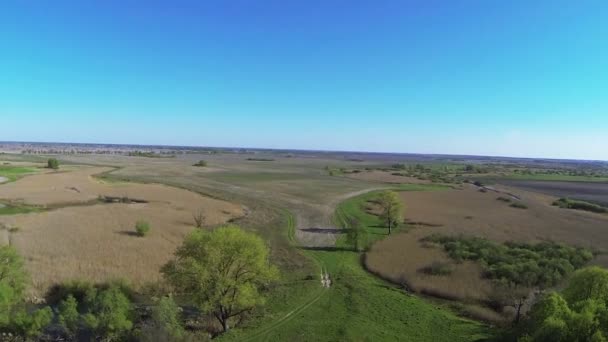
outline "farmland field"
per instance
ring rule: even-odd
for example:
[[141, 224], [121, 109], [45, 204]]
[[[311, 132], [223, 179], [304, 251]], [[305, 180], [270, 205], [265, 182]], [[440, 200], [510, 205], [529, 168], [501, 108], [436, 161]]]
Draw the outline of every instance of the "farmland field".
[[542, 181], [528, 180], [496, 179], [497, 183], [532, 191], [538, 192], [558, 197], [565, 197], [593, 202], [601, 205], [608, 206], [608, 181], [602, 182], [561, 181], [554, 181], [540, 180]]
[[[42, 171], [0, 186], [0, 202], [8, 205], [0, 217], [2, 240], [14, 246], [25, 256], [26, 266], [32, 275], [31, 294], [39, 298], [53, 285], [76, 279], [101, 282], [123, 277], [138, 290], [160, 280], [159, 270], [194, 225], [193, 213], [203, 209], [208, 228], [230, 221], [262, 236], [271, 249], [271, 259], [281, 270], [280, 280], [269, 290], [267, 305], [251, 313], [250, 318], [220, 339], [225, 340], [327, 340], [394, 339], [468, 341], [489, 336], [493, 333], [486, 325], [459, 316], [501, 319], [490, 310], [466, 303], [485, 300], [492, 291], [491, 283], [482, 277], [482, 269], [474, 262], [453, 263], [440, 248], [423, 246], [420, 239], [434, 232], [486, 237], [495, 241], [511, 240], [536, 241], [551, 239], [600, 250], [608, 246], [603, 229], [608, 221], [608, 216], [550, 206], [555, 197], [514, 187], [497, 186], [485, 192], [471, 184], [438, 184], [379, 170], [385, 166], [381, 160], [371, 159], [365, 163], [374, 171], [331, 174], [328, 170], [353, 170], [362, 167], [361, 161], [334, 155], [284, 155], [275, 153], [180, 155], [170, 158], [149, 158], [115, 155], [63, 155], [60, 171], [40, 169], [33, 156], [9, 156], [13, 163], [22, 162]], [[406, 224], [389, 237], [376, 216], [376, 208], [367, 201], [383, 189], [397, 189], [405, 205]], [[350, 250], [341, 231], [346, 217], [358, 217], [368, 232], [370, 251], [364, 255]], [[436, 261], [453, 264], [452, 275], [441, 277], [422, 274], [418, 270]], [[145, 237], [135, 237], [134, 225], [139, 220], [150, 222], [151, 232]], [[465, 303], [453, 311], [453, 303], [436, 302], [418, 294], [452, 298]], [[329, 288], [320, 288], [319, 275], [322, 271], [330, 274], [334, 284]], [[496, 198], [511, 195], [511, 200], [524, 203], [527, 209], [518, 209]], [[594, 262], [606, 265], [605, 256], [601, 255]], [[439, 164], [438, 170], [461, 168]], [[205, 161], [205, 167], [193, 166], [201, 160]], [[430, 325], [437, 327], [432, 332], [424, 328]]]

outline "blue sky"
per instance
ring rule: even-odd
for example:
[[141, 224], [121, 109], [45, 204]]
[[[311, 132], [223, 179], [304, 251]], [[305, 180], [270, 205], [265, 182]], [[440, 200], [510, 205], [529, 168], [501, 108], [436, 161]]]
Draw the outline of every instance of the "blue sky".
[[251, 1], [6, 1], [0, 3], [0, 140], [93, 142], [285, 148], [498, 155], [608, 160], [608, 1]]

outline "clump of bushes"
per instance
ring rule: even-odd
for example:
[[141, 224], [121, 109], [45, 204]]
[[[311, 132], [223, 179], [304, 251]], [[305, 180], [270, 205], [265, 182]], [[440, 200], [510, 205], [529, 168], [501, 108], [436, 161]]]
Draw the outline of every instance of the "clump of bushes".
[[143, 237], [147, 235], [149, 233], [150, 229], [150, 225], [147, 221], [139, 220], [141, 221], [137, 221], [135, 226], [136, 234], [141, 237]]
[[520, 209], [528, 209], [527, 205], [524, 204], [520, 202], [514, 202], [510, 204], [510, 207]]
[[561, 198], [553, 202], [553, 205], [561, 208], [574, 209], [583, 210], [598, 213], [608, 213], [608, 208], [606, 208], [596, 204], [584, 201], [568, 199], [569, 198]]
[[193, 164], [193, 166], [198, 167], [206, 167], [208, 165], [206, 161], [202, 160], [198, 161], [197, 163]]
[[497, 200], [500, 201], [507, 203], [510, 203], [512, 200], [510, 198], [501, 196], [502, 197], [498, 197]]
[[57, 159], [55, 158], [49, 158], [47, 162], [47, 168], [56, 170], [59, 169], [59, 163]]
[[593, 253], [587, 249], [577, 248], [550, 242], [545, 242], [534, 244], [511, 242], [500, 244], [481, 238], [453, 237], [438, 235], [432, 235], [423, 239], [423, 241], [436, 243], [442, 246], [451, 258], [459, 262], [466, 260], [478, 261], [484, 269], [484, 276], [493, 280], [527, 286], [549, 287], [555, 285], [565, 277], [575, 270], [583, 266], [593, 258]]

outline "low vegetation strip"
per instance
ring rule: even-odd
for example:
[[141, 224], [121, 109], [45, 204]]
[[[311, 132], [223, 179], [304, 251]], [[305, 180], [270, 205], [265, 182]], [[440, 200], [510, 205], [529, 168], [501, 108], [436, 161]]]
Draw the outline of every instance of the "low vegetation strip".
[[608, 213], [608, 208], [592, 203], [584, 201], [577, 200], [573, 200], [568, 198], [561, 198], [552, 204], [561, 208], [574, 209], [588, 211], [596, 213]]
[[481, 238], [457, 237], [444, 236], [435, 234], [425, 238], [424, 241], [440, 244], [452, 259], [458, 261], [471, 260], [479, 262], [482, 266], [486, 277], [500, 282], [512, 283], [525, 286], [537, 286], [543, 288], [554, 286], [573, 271], [583, 266], [593, 258], [593, 253], [586, 249], [567, 246], [550, 242], [544, 242], [536, 244], [531, 244], [511, 242], [500, 244]]
[[11, 182], [15, 181], [21, 177], [28, 174], [36, 173], [37, 171], [36, 169], [27, 167], [12, 166], [8, 166], [4, 165], [5, 166], [0, 166], [0, 183]]

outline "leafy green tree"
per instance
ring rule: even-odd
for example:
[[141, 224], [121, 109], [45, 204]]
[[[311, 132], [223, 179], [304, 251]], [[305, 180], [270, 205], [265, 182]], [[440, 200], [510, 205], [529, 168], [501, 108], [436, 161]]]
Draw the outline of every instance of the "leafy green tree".
[[65, 331], [67, 335], [74, 337], [78, 331], [80, 319], [80, 315], [78, 311], [78, 303], [74, 296], [71, 293], [67, 298], [60, 303], [58, 309], [58, 317], [59, 323]]
[[378, 204], [380, 205], [382, 212], [380, 216], [385, 223], [385, 224], [388, 229], [389, 236], [392, 232], [392, 228], [397, 226], [403, 219], [403, 206], [396, 192], [388, 190], [382, 192], [379, 196], [378, 200]]
[[606, 291], [607, 278], [608, 270], [597, 267], [590, 267], [576, 272], [564, 292], [564, 296], [554, 292], [548, 294], [535, 304], [530, 314], [530, 321], [524, 335], [525, 339], [533, 341], [608, 341], [608, 305]]
[[155, 339], [170, 340], [174, 341], [183, 339], [187, 335], [183, 326], [181, 317], [182, 313], [182, 309], [177, 305], [172, 297], [162, 297], [157, 303], [152, 310], [150, 327], [153, 330], [148, 335], [155, 334]]
[[570, 281], [568, 286], [563, 293], [565, 300], [572, 304], [584, 300], [592, 299], [600, 301], [608, 305], [608, 270], [596, 266], [582, 269], [574, 273]]
[[53, 169], [55, 170], [59, 169], [59, 163], [57, 159], [55, 158], [49, 158], [47, 162], [47, 166], [49, 169]]
[[346, 236], [347, 241], [348, 245], [352, 246], [354, 251], [361, 251], [364, 247], [367, 241], [367, 232], [361, 223], [355, 218], [348, 218], [348, 224]]
[[234, 225], [228, 225], [217, 229], [211, 232], [200, 230], [196, 230], [186, 237], [182, 246], [178, 248], [175, 254], [175, 259], [171, 261], [162, 268], [162, 272], [170, 284], [180, 293], [189, 297], [202, 311], [213, 314], [222, 326], [224, 331], [228, 331], [230, 327], [229, 320], [251, 310], [255, 307], [264, 303], [264, 298], [260, 292], [261, 287], [276, 279], [278, 275], [277, 269], [269, 263], [269, 249], [261, 238], [251, 233], [246, 232]]
[[90, 312], [83, 316], [84, 324], [99, 335], [111, 340], [124, 338], [127, 332], [132, 329], [133, 323], [130, 318], [132, 307], [131, 302], [118, 286], [114, 285], [107, 289], [99, 291], [95, 294], [90, 294], [88, 299]]
[[45, 307], [45, 308], [29, 313], [24, 310], [20, 310], [13, 314], [11, 326], [17, 333], [30, 339], [34, 339], [41, 335], [44, 329], [51, 323], [53, 316], [52, 311], [50, 307]]
[[14, 248], [9, 246], [2, 246], [0, 249], [0, 326], [6, 326], [10, 323], [11, 313], [15, 305], [22, 301], [24, 292], [28, 277], [25, 271], [23, 261]]

